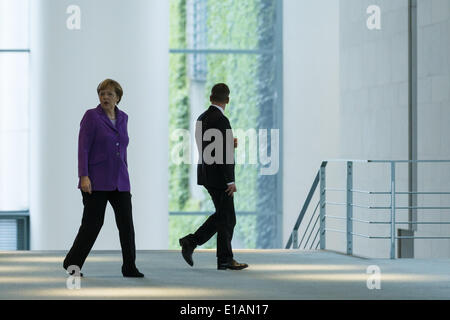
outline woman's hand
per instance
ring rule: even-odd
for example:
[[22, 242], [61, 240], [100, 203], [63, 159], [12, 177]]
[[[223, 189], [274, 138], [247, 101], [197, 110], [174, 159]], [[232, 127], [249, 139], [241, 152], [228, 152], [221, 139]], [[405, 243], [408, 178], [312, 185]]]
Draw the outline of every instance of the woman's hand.
[[91, 182], [88, 176], [83, 176], [81, 177], [80, 186], [82, 191], [91, 194], [92, 192]]

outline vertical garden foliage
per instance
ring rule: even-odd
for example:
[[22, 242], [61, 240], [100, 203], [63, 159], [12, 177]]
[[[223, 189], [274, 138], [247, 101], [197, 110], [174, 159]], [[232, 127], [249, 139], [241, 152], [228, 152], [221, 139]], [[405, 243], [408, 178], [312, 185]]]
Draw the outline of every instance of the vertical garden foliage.
[[[182, 54], [174, 54], [170, 55], [169, 92], [169, 134], [173, 133], [175, 129], [189, 129], [189, 102], [188, 93], [187, 62], [186, 55]], [[184, 164], [178, 165], [171, 163], [169, 165], [169, 211], [182, 211], [189, 199], [189, 166]], [[170, 35], [169, 44], [171, 48], [186, 48], [186, 0], [170, 0]], [[169, 150], [173, 150], [173, 147], [176, 141], [169, 140]]]
[[[276, 246], [277, 232], [279, 229], [277, 225], [277, 204], [275, 200], [277, 189], [277, 175], [258, 175], [257, 180], [257, 188], [258, 192], [257, 201], [258, 215], [257, 223], [258, 237], [257, 242], [259, 247], [264, 248], [271, 248]], [[276, 82], [276, 56], [270, 55], [263, 55], [258, 58], [258, 72], [259, 76], [257, 84], [258, 90], [258, 96], [260, 97], [259, 106], [260, 114], [258, 118], [258, 127], [267, 129], [271, 128], [275, 128], [276, 98], [275, 94]], [[258, 36], [259, 48], [275, 49], [275, 37], [276, 1], [272, 0], [255, 0], [259, 2], [258, 9], [258, 27], [259, 31]], [[268, 139], [268, 151], [270, 154], [270, 139]]]
[[[230, 102], [225, 111], [234, 130], [239, 129], [246, 129], [273, 128], [274, 89], [276, 90], [274, 82], [275, 71], [273, 55], [223, 53], [225, 54], [206, 54], [207, 74], [204, 92], [205, 109], [209, 104], [210, 89], [215, 83], [224, 82], [230, 86]], [[273, 45], [276, 0], [207, 0], [207, 40], [209, 49], [272, 49]], [[260, 243], [262, 237], [258, 237], [259, 229], [268, 230], [266, 223], [272, 223], [259, 216], [261, 211], [266, 212], [273, 207], [274, 186], [264, 187], [265, 183], [274, 182], [260, 177], [258, 165], [248, 163], [248, 158], [245, 164], [236, 165], [236, 185], [238, 190], [235, 196], [235, 211], [255, 211], [256, 215], [237, 216], [234, 238], [241, 247], [252, 248], [266, 246]], [[170, 63], [170, 130], [177, 128], [189, 128], [189, 77], [187, 77], [187, 60], [184, 54], [171, 54]], [[189, 168], [185, 166], [177, 166], [170, 165], [170, 211], [185, 211], [193, 202], [189, 197]], [[186, 0], [170, 0], [171, 48], [186, 48]], [[178, 236], [193, 232], [208, 216], [178, 216], [170, 218], [170, 248], [178, 248], [177, 240]], [[205, 189], [205, 196], [196, 210], [204, 211], [209, 214], [213, 213], [214, 208], [209, 195]], [[215, 248], [215, 239], [207, 243], [203, 248]], [[248, 149], [247, 143], [239, 140], [239, 148]], [[270, 232], [263, 231], [265, 236], [271, 236]]]
[[[208, 70], [205, 93], [205, 100], [209, 98], [209, 89], [217, 82], [226, 82], [230, 88], [230, 103], [227, 107], [225, 112], [234, 130], [239, 129], [245, 130], [256, 127], [258, 115], [258, 101], [256, 81], [258, 77], [257, 70], [257, 59], [256, 55], [238, 54], [211, 54], [207, 56]], [[256, 0], [237, 1], [229, 0], [221, 1], [209, 1], [208, 2], [208, 42], [211, 47], [225, 49], [254, 49], [257, 45], [256, 31], [257, 23], [257, 13], [254, 5]], [[238, 188], [235, 200], [236, 211], [256, 211], [256, 198], [255, 186], [257, 170], [255, 165], [250, 165], [236, 165], [236, 184]], [[246, 148], [245, 141], [239, 141], [239, 148]]]
[[[226, 82], [230, 88], [230, 103], [227, 107], [225, 112], [234, 130], [239, 129], [247, 130], [257, 128], [257, 120], [259, 116], [258, 104], [259, 100], [257, 82], [259, 76], [257, 71], [258, 63], [258, 56], [251, 54], [223, 54], [219, 55], [208, 55], [208, 74], [206, 88], [211, 88], [216, 82]], [[208, 1], [208, 41], [210, 48], [225, 49], [254, 49], [258, 48], [257, 26], [258, 16], [257, 4], [255, 0], [238, 1], [227, 0], [223, 1]], [[237, 191], [235, 195], [235, 211], [245, 211], [256, 212], [256, 198], [257, 166], [249, 164], [247, 159], [246, 164], [236, 165], [235, 172]], [[235, 231], [235, 237], [240, 240], [242, 246], [253, 249], [256, 245], [256, 216], [238, 216]], [[246, 149], [246, 141], [239, 141], [239, 148]], [[210, 92], [205, 91], [205, 99]]]
[[[171, 54], [169, 64], [170, 71], [169, 78], [169, 134], [173, 133], [176, 129], [189, 129], [190, 114], [189, 105], [189, 83], [187, 75], [187, 56], [184, 54]], [[189, 165], [176, 165], [170, 162], [169, 167], [169, 211], [199, 210], [198, 206], [193, 208], [190, 206], [189, 181]], [[186, 48], [187, 44], [186, 33], [186, 0], [170, 0], [170, 35], [169, 44], [170, 48]], [[179, 249], [178, 238], [186, 234], [195, 230], [206, 218], [205, 216], [173, 216], [169, 218], [169, 248], [174, 249]], [[173, 146], [178, 142], [169, 140], [169, 150], [173, 150]]]

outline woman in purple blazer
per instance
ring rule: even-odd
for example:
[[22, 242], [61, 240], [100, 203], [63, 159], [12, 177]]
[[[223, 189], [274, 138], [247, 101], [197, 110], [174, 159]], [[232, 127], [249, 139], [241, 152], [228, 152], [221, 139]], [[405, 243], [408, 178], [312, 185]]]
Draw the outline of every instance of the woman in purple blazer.
[[127, 159], [127, 148], [129, 141], [127, 130], [128, 115], [117, 107], [124, 92], [119, 83], [108, 78], [100, 83], [97, 89], [100, 103], [96, 108], [87, 110], [81, 121], [79, 134], [78, 153], [78, 169], [79, 181], [78, 188], [81, 189], [84, 207], [82, 222], [74, 242], [63, 263], [63, 267], [67, 270], [71, 266], [76, 266], [81, 269], [98, 235], [103, 224], [107, 202], [111, 204], [115, 214], [116, 223], [118, 227], [123, 259], [122, 274], [126, 277], [141, 277], [145, 276], [136, 268], [135, 262], [136, 256], [134, 226], [133, 227], [131, 198]]

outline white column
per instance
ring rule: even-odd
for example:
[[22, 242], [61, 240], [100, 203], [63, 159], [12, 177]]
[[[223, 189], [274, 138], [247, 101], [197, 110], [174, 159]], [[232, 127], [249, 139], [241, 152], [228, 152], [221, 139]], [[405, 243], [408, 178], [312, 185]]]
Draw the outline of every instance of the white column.
[[[84, 112], [98, 105], [96, 89], [99, 82], [106, 78], [116, 79], [124, 88], [124, 95], [119, 105], [129, 116], [128, 128], [130, 139], [128, 158], [137, 249], [165, 249], [168, 245], [168, 28], [168, 1], [146, 0], [85, 0], [69, 1], [37, 0], [31, 2], [32, 21], [31, 26], [31, 122], [30, 126], [31, 162], [30, 212], [31, 218], [31, 250], [66, 250], [70, 248], [81, 222], [82, 208], [81, 194], [77, 187], [77, 148], [79, 124]], [[105, 223], [93, 249], [120, 249], [119, 237], [111, 208], [108, 204]], [[80, 7], [80, 30], [70, 30], [66, 23], [73, 13], [65, 13], [70, 4]]]
[[[285, 0], [283, 6], [283, 126], [284, 133], [283, 150], [283, 245], [287, 242], [293, 227], [323, 159], [336, 158], [339, 148], [339, 48], [339, 2], [334, 0], [307, 1]], [[327, 179], [333, 172], [327, 171]], [[312, 210], [315, 206], [311, 202]]]

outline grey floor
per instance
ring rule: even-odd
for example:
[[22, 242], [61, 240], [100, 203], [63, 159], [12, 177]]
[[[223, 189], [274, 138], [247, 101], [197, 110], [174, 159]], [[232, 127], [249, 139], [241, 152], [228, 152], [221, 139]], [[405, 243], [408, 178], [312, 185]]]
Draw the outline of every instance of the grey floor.
[[[220, 271], [216, 269], [215, 250], [199, 250], [194, 253], [194, 267], [188, 266], [183, 260], [179, 251], [137, 251], [137, 265], [146, 277], [142, 279], [123, 278], [120, 272], [121, 256], [120, 251], [92, 251], [82, 270], [85, 275], [80, 282], [80, 289], [67, 289], [68, 276], [62, 268], [62, 262], [65, 252], [55, 251], [0, 251], [0, 299], [187, 299], [191, 300], [224, 299], [250, 300], [255, 299], [285, 299], [289, 300], [312, 299], [450, 299], [450, 259], [432, 260], [406, 259], [393, 260], [385, 259], [365, 259], [324, 251], [268, 250], [235, 250], [235, 259], [248, 263], [250, 268], [240, 271]], [[368, 284], [376, 285], [368, 271], [368, 266], [377, 266], [380, 271], [380, 289], [368, 289]]]

